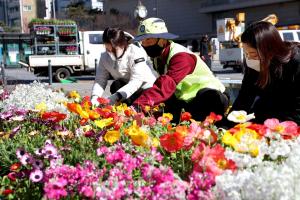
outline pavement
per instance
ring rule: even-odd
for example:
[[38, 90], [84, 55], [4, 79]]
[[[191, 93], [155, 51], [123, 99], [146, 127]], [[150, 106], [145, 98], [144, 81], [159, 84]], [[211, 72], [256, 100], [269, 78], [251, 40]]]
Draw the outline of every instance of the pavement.
[[[35, 76], [32, 72], [27, 71], [26, 68], [5, 68], [5, 75], [7, 82], [6, 89], [12, 91], [17, 84], [28, 84], [36, 81], [45, 83], [49, 83], [48, 77], [39, 77]], [[214, 73], [221, 81], [226, 87], [228, 92], [234, 99], [241, 84], [242, 78], [243, 77], [241, 73], [236, 73], [230, 69], [223, 69], [218, 62], [213, 62], [212, 69]], [[57, 83], [55, 82], [50, 86], [54, 89], [61, 89], [66, 92], [74, 90], [78, 91], [81, 96], [91, 96], [92, 87], [94, 82], [94, 76], [81, 76], [79, 77], [73, 77], [78, 81], [73, 83]], [[109, 89], [110, 81], [105, 91], [104, 95], [107, 96], [110, 94]], [[1, 83], [2, 77], [0, 72], [0, 81]]]

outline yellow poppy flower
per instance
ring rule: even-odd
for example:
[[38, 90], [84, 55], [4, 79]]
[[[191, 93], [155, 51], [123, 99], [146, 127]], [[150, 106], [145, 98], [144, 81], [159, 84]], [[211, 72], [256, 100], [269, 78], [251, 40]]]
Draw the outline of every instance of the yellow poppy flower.
[[158, 147], [160, 144], [160, 142], [158, 138], [153, 138], [152, 141], [152, 146], [154, 147]]
[[113, 122], [113, 118], [108, 118], [106, 119], [96, 120], [94, 121], [97, 127], [101, 128], [101, 129], [112, 124]]
[[137, 133], [130, 136], [132, 141], [135, 145], [142, 146], [147, 146], [147, 142], [149, 137], [147, 133], [140, 129], [138, 130], [140, 131], [135, 132]]
[[173, 115], [170, 113], [165, 113], [164, 112], [163, 117], [167, 118], [171, 121], [173, 119]]
[[68, 93], [70, 94], [68, 96], [73, 99], [79, 99], [80, 98], [80, 94], [76, 91], [72, 91]]
[[230, 147], [235, 147], [237, 145], [238, 141], [229, 131], [226, 131], [222, 138], [222, 142], [227, 145], [232, 146]]
[[35, 108], [35, 110], [38, 110], [40, 112], [45, 112], [47, 110], [47, 106], [45, 102], [41, 102], [41, 103], [36, 105]]
[[120, 138], [120, 132], [116, 130], [109, 130], [111, 131], [107, 131], [104, 137], [104, 139], [105, 141], [110, 143], [111, 144], [112, 144], [119, 140]]

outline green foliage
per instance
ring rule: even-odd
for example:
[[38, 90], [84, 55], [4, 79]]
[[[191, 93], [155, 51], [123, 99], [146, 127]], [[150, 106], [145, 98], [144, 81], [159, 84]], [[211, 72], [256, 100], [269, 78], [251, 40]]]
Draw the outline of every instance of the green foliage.
[[51, 19], [47, 19], [35, 18], [31, 20], [29, 24], [29, 27], [32, 27], [34, 25], [76, 25], [76, 22], [72, 20], [65, 20]]
[[4, 32], [20, 32], [20, 27], [11, 27], [7, 26], [4, 22], [0, 21], [0, 27], [2, 27]]

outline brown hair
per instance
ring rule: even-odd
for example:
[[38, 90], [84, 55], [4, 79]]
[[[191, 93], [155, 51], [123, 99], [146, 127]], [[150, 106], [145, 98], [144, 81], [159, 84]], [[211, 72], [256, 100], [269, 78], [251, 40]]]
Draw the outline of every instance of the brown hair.
[[104, 43], [110, 43], [114, 49], [115, 47], [116, 46], [122, 46], [126, 49], [128, 45], [128, 39], [123, 31], [119, 28], [111, 28], [109, 27], [104, 30], [102, 38]]
[[[260, 21], [261, 22], [256, 22], [250, 25], [244, 32], [241, 37], [241, 41], [246, 44], [253, 48], [257, 49], [261, 64], [260, 69], [260, 73], [259, 78], [257, 83], [259, 87], [263, 88], [267, 86], [270, 81], [270, 74], [271, 70], [275, 70], [281, 77], [282, 69], [282, 65], [288, 63], [293, 55], [296, 44], [285, 42], [281, 39], [280, 35], [275, 26], [268, 22]], [[272, 65], [272, 68], [269, 66]]]

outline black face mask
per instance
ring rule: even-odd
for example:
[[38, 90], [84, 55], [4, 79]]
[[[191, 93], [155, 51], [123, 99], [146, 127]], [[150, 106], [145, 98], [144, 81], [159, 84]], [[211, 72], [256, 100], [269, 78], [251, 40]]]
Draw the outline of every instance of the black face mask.
[[164, 48], [164, 47], [159, 46], [158, 43], [159, 39], [157, 42], [157, 43], [151, 46], [144, 47], [145, 46], [143, 46], [146, 52], [148, 55], [149, 56], [152, 58], [154, 58], [160, 56]]

